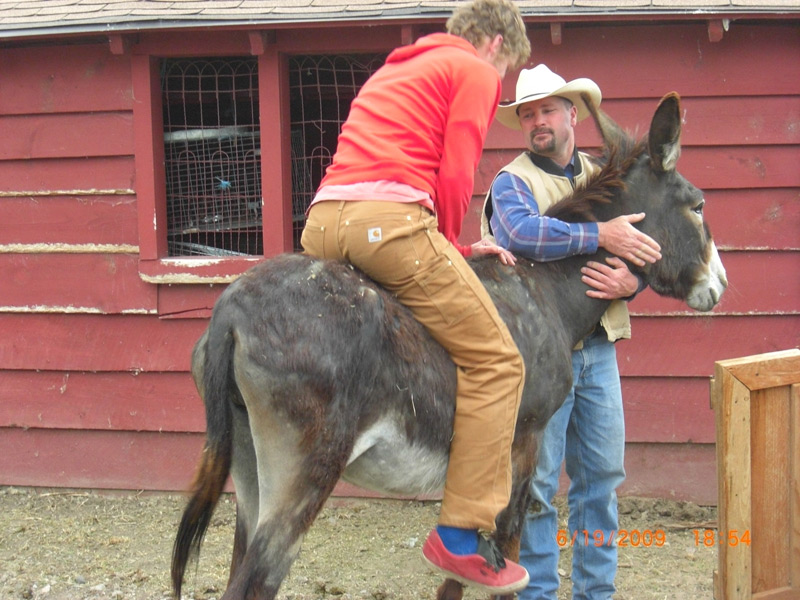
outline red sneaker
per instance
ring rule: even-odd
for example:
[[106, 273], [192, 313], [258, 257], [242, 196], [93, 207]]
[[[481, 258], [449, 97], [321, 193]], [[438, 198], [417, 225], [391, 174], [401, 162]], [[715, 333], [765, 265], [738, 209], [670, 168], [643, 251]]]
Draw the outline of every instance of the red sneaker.
[[525, 568], [518, 564], [503, 558], [493, 541], [479, 536], [477, 553], [463, 556], [453, 554], [445, 548], [435, 528], [428, 537], [423, 547], [423, 557], [432, 567], [443, 572], [448, 577], [466, 585], [470, 585], [492, 594], [510, 594], [525, 588], [529, 581], [529, 575]]

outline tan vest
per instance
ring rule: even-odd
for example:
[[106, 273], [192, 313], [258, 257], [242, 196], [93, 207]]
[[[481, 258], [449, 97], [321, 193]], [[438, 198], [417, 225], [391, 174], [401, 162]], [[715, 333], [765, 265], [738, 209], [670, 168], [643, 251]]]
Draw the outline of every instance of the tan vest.
[[[525, 151], [499, 172], [508, 172], [520, 178], [531, 190], [542, 214], [554, 203], [573, 192], [573, 183], [567, 177], [550, 174], [536, 166], [530, 159]], [[606, 331], [609, 341], [613, 342], [619, 339], [629, 339], [631, 335], [631, 327], [627, 304], [624, 300], [614, 300], [601, 318], [600, 323]], [[600, 169], [592, 162], [587, 154], [578, 152], [581, 169], [574, 177], [574, 184], [576, 188], [584, 187], [588, 178]], [[491, 200], [491, 188], [485, 200], [481, 216], [481, 237], [495, 240], [490, 230], [487, 208]], [[582, 348], [582, 341], [575, 348]]]

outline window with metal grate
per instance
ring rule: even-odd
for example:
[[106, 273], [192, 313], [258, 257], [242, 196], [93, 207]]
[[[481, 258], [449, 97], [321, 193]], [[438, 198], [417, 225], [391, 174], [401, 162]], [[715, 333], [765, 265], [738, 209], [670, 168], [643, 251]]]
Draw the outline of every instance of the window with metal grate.
[[364, 83], [385, 62], [386, 54], [364, 55], [311, 55], [291, 57], [289, 61], [289, 79], [291, 116], [292, 214], [293, 241], [295, 250], [300, 250], [300, 236], [305, 223], [305, 212], [313, 197], [336, 149], [339, 132], [348, 115], [351, 103]]
[[214, 256], [242, 256], [263, 254], [263, 242], [257, 59], [251, 57], [167, 59], [161, 63], [161, 85], [163, 109], [167, 213], [167, 245], [169, 256], [209, 255]]

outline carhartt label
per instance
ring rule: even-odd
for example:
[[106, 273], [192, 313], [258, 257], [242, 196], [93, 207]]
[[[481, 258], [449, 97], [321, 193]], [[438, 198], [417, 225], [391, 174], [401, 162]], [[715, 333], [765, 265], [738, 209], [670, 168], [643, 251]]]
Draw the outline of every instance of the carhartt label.
[[382, 233], [381, 228], [372, 228], [368, 229], [368, 239], [369, 243], [378, 242], [382, 240]]

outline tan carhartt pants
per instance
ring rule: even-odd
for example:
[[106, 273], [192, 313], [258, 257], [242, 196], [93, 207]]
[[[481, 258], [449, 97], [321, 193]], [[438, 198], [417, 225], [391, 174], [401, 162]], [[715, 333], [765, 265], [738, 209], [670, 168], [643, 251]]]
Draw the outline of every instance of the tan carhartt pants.
[[324, 201], [312, 206], [302, 237], [304, 252], [317, 257], [347, 260], [395, 294], [448, 352], [457, 366], [457, 393], [453, 438], [439, 524], [494, 532], [496, 516], [509, 502], [511, 483], [511, 448], [524, 377], [524, 366], [517, 347], [484, 287], [457, 249], [438, 231], [436, 218], [420, 204], [359, 201]]

